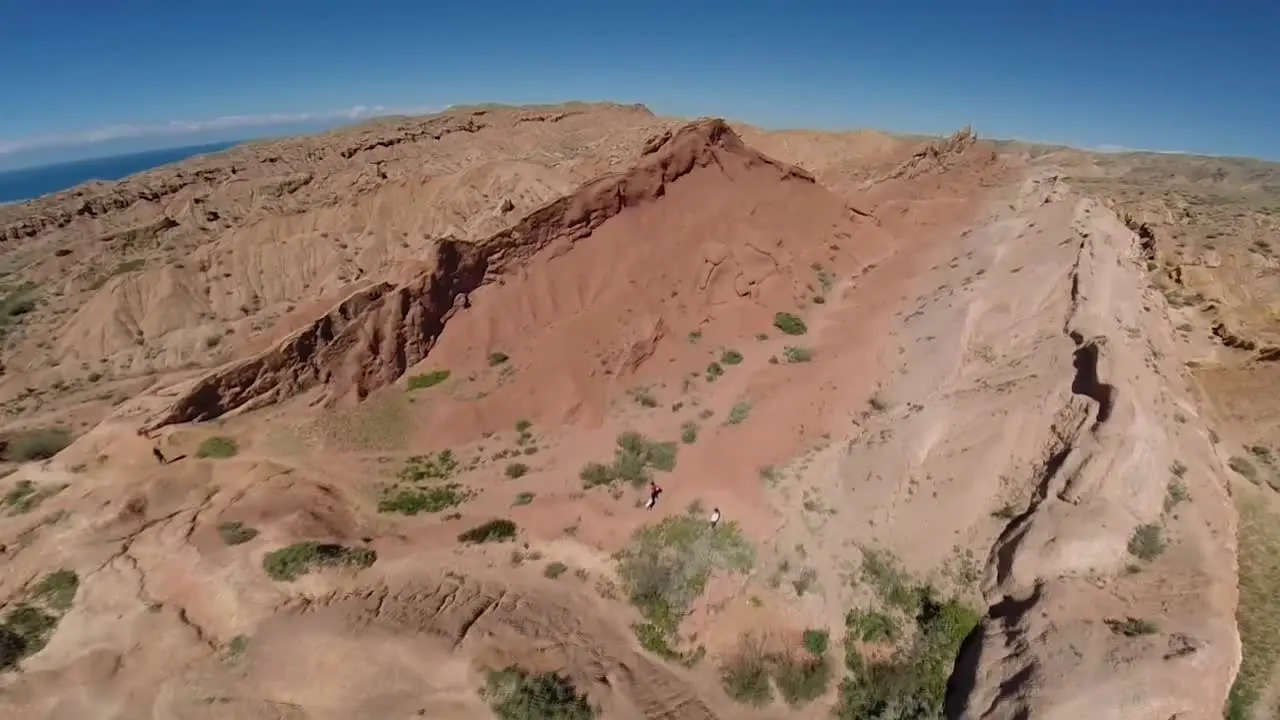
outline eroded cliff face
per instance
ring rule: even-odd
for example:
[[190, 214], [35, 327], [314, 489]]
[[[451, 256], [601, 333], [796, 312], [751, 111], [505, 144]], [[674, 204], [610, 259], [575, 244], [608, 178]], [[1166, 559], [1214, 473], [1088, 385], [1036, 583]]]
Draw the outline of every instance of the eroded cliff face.
[[397, 380], [409, 367], [425, 359], [455, 307], [467, 304], [469, 293], [511, 271], [533, 255], [557, 243], [573, 243], [625, 209], [663, 197], [667, 187], [697, 168], [717, 165], [724, 169], [767, 168], [782, 179], [813, 183], [812, 175], [747, 148], [723, 120], [709, 118], [650, 139], [637, 166], [627, 172], [606, 175], [584, 184], [578, 191], [542, 206], [509, 229], [474, 244], [443, 240], [435, 244], [422, 272], [403, 284], [380, 283], [349, 296], [328, 313], [265, 352], [214, 371], [191, 385], [168, 409], [146, 424], [145, 431], [176, 423], [209, 420], [236, 409], [248, 409], [280, 401], [317, 386], [324, 387], [319, 401], [327, 405], [356, 401]]
[[1165, 299], [1144, 280], [1140, 239], [1104, 206], [1078, 196], [1053, 177], [1039, 177], [1024, 186], [1020, 201], [1024, 208], [1042, 203], [1041, 214], [1070, 211], [1074, 237], [1038, 249], [1041, 254], [1062, 255], [1070, 270], [1044, 307], [1061, 307], [1062, 325], [1036, 330], [1034, 346], [1011, 336], [1015, 347], [1054, 348], [1072, 374], [1046, 390], [1043, 408], [1020, 422], [1038, 422], [1041, 452], [1030, 460], [1035, 490], [998, 536], [989, 557], [984, 593], [990, 606], [980, 631], [961, 655], [953, 681], [954, 716], [966, 718], [1219, 718], [1241, 655], [1233, 616], [1237, 598], [1235, 523], [1223, 469], [1194, 407], [1187, 375], [1177, 357]]

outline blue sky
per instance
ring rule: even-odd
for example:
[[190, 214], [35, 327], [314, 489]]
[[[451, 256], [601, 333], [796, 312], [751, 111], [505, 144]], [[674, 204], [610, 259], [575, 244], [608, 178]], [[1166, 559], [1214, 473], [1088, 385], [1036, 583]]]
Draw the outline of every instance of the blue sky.
[[646, 4], [592, 1], [482, 2], [271, 0], [64, 2], [0, 0], [0, 94], [0, 167], [19, 157], [100, 155], [104, 146], [85, 141], [112, 138], [111, 147], [169, 146], [343, 122], [378, 107], [419, 111], [468, 102], [547, 102], [578, 98], [642, 102], [658, 112], [682, 115], [716, 114], [769, 126], [836, 128], [871, 127], [906, 132], [944, 133], [970, 122], [981, 134], [1077, 144], [1280, 158], [1280, 3], [1249, 0], [1227, 3], [1143, 0], [886, 2], [651, 0]]

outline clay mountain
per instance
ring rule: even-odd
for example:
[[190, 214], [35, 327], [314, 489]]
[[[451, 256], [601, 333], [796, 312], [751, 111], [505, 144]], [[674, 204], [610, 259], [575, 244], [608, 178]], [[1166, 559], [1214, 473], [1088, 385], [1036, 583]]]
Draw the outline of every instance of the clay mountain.
[[574, 104], [536, 107], [477, 106], [258, 144], [0, 209], [0, 409], [0, 716], [17, 719], [652, 718], [1262, 719], [1280, 714], [1280, 624], [1271, 608], [1280, 586], [1280, 283], [1280, 166], [1243, 160], [1081, 151], [983, 140], [966, 129], [947, 138], [763, 130], [719, 119], [666, 119], [639, 106]]

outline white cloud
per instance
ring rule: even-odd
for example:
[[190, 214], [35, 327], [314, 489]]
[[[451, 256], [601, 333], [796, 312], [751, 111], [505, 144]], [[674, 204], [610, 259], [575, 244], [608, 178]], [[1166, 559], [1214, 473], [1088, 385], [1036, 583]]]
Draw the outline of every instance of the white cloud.
[[81, 132], [38, 136], [9, 140], [0, 139], [0, 155], [48, 147], [86, 145], [115, 139], [161, 136], [170, 136], [240, 128], [268, 127], [296, 123], [336, 121], [354, 121], [382, 116], [401, 114], [412, 115], [438, 112], [443, 108], [390, 108], [379, 105], [371, 106], [358, 105], [347, 109], [297, 113], [278, 113], [255, 115], [232, 115], [200, 120], [173, 120], [160, 124], [132, 124], [107, 127]]

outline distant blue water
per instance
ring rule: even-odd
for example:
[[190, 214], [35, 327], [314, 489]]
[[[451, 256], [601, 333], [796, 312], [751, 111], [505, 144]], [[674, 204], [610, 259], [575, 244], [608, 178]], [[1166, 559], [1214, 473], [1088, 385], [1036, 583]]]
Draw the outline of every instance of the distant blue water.
[[116, 180], [160, 166], [177, 162], [193, 156], [220, 151], [235, 146], [239, 142], [223, 142], [210, 144], [157, 150], [0, 172], [0, 203], [25, 200], [68, 189], [91, 180]]

